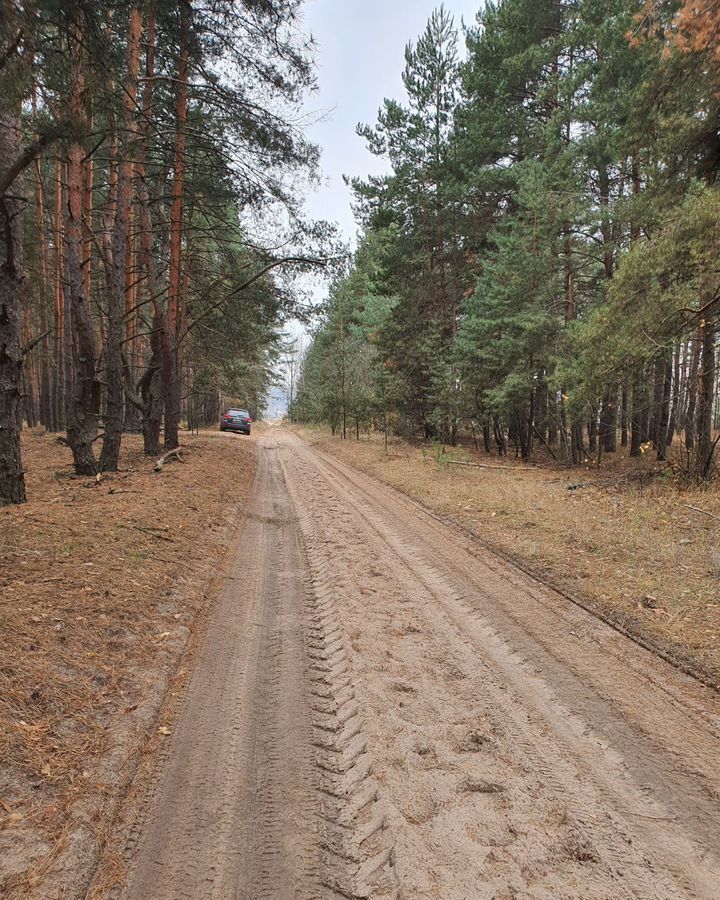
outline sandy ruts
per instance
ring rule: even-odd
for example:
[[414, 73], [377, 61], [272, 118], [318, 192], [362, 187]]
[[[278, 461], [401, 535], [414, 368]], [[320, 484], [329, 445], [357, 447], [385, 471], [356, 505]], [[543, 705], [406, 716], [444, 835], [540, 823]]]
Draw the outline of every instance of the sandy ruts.
[[263, 440], [255, 492], [237, 561], [218, 604], [139, 837], [128, 845], [128, 898], [144, 898], [437, 898], [703, 898], [720, 897], [720, 773], [718, 765], [720, 706], [718, 697], [453, 530], [430, 518], [411, 501], [277, 429]]

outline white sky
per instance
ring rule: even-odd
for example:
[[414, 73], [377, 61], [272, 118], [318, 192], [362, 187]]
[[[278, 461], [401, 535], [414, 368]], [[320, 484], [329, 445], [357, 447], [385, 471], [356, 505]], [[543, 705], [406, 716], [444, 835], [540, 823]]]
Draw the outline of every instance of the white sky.
[[[415, 41], [422, 32], [433, 9], [440, 5], [439, 0], [306, 0], [304, 8], [304, 30], [312, 34], [317, 42], [317, 61], [319, 92], [311, 97], [307, 105], [309, 111], [329, 110], [327, 117], [309, 128], [309, 137], [322, 148], [323, 187], [308, 198], [306, 207], [310, 217], [338, 222], [345, 240], [355, 238], [356, 227], [350, 206], [351, 194], [342, 181], [343, 174], [364, 177], [386, 171], [385, 162], [366, 151], [364, 140], [354, 133], [358, 122], [374, 124], [384, 97], [400, 99], [405, 97], [401, 76], [404, 65], [404, 47], [409, 40]], [[454, 18], [458, 30], [462, 18], [467, 25], [474, 24], [477, 11], [481, 8], [482, 0], [446, 0], [445, 7]], [[465, 45], [461, 34], [459, 47], [461, 54]]]

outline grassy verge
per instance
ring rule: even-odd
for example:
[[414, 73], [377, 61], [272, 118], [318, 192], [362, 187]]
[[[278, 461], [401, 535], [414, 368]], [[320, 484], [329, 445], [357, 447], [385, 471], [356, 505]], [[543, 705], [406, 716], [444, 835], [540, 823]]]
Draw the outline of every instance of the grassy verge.
[[155, 720], [168, 685], [213, 592], [212, 576], [222, 562], [228, 542], [237, 525], [237, 504], [248, 495], [255, 467], [254, 441], [212, 436], [183, 436], [184, 463], [170, 462], [159, 474], [142, 454], [139, 437], [125, 438], [120, 471], [97, 480], [70, 476], [70, 452], [49, 435], [26, 432], [23, 446], [30, 502], [22, 507], [0, 509], [0, 884], [2, 897], [80, 895], [97, 859], [120, 796], [132, 778], [138, 757], [153, 733], [152, 747], [160, 747], [167, 728]]
[[629, 468], [620, 455], [600, 472], [593, 469], [531, 468], [509, 463], [511, 469], [488, 469], [450, 464], [450, 459], [496, 464], [505, 462], [467, 448], [444, 453], [431, 445], [411, 445], [394, 439], [385, 453], [381, 436], [343, 441], [320, 429], [299, 429], [301, 436], [318, 448], [391, 485], [438, 513], [469, 529], [490, 548], [514, 560], [533, 573], [716, 686], [720, 683], [720, 520], [687, 507], [691, 505], [720, 518], [720, 495], [717, 490], [679, 491], [671, 475], [653, 477], [645, 464], [644, 478], [630, 477], [638, 467]]

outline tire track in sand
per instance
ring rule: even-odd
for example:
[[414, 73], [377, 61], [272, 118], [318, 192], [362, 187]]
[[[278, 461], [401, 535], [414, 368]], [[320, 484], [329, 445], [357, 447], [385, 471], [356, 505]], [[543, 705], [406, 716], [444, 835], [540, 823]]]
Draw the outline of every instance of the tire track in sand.
[[[496, 560], [478, 561], [453, 529], [423, 524], [416, 508], [376, 482], [283, 436], [288, 482], [297, 489], [296, 504], [313, 516], [314, 553], [324, 554], [337, 579], [337, 602], [347, 627], [357, 635], [356, 665], [397, 838], [397, 867], [403, 882], [414, 879], [413, 896], [431, 897], [440, 878], [442, 897], [494, 896], [496, 888], [534, 897], [716, 897], [718, 878], [713, 822], [720, 822], [717, 782], [717, 703], [695, 685], [611, 631], [606, 651], [604, 633], [585, 640], [584, 633], [603, 626], [577, 609], [568, 624], [534, 582]], [[448, 774], [469, 769], [453, 755], [448, 738], [457, 724], [470, 725], [479, 705], [490, 738], [482, 742], [484, 773], [505, 784], [479, 823], [477, 803], [450, 796]], [[432, 774], [412, 764], [411, 752], [395, 759], [396, 731], [412, 734], [414, 746], [439, 758]], [[482, 840], [493, 847], [480, 867], [458, 826], [491, 833]], [[403, 675], [410, 700], [393, 701], [393, 682], [377, 670]], [[426, 792], [440, 801], [419, 819], [413, 811], [413, 797]], [[687, 762], [673, 749], [676, 733], [687, 737]], [[454, 678], [457, 697], [445, 689], [445, 671]], [[392, 623], [398, 618], [411, 620], [401, 633]], [[475, 872], [473, 884], [463, 867]]]
[[328, 900], [400, 897], [393, 865], [393, 840], [386, 819], [353, 686], [353, 678], [326, 571], [308, 560], [303, 540], [305, 518], [296, 516], [274, 442], [270, 436], [261, 443], [257, 478], [240, 545], [241, 550], [219, 598], [173, 734], [159, 761], [159, 773], [132, 822], [125, 849], [129, 875], [125, 896], [130, 900]]

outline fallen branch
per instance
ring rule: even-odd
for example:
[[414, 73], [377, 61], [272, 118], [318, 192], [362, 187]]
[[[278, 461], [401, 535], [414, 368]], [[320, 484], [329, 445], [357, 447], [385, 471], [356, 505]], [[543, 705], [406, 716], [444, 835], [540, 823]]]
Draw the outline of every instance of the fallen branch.
[[682, 506], [689, 509], [707, 516], [720, 522], [720, 516], [702, 509], [686, 504], [682, 504]]
[[176, 460], [182, 463], [185, 461], [182, 458], [180, 448], [176, 448], [167, 452], [157, 460], [154, 469], [154, 471], [158, 472], [162, 470], [165, 464], [171, 461]]
[[174, 543], [174, 539], [165, 534], [162, 533], [156, 529], [138, 525], [134, 525], [120, 524], [120, 527], [132, 530], [136, 530], [144, 534], [147, 534], [155, 538], [169, 542]]
[[522, 467], [486, 464], [471, 462], [467, 462], [456, 460], [444, 460], [444, 462], [448, 464], [482, 468], [487, 469], [493, 469], [504, 470], [523, 473], [536, 470], [530, 468]]

